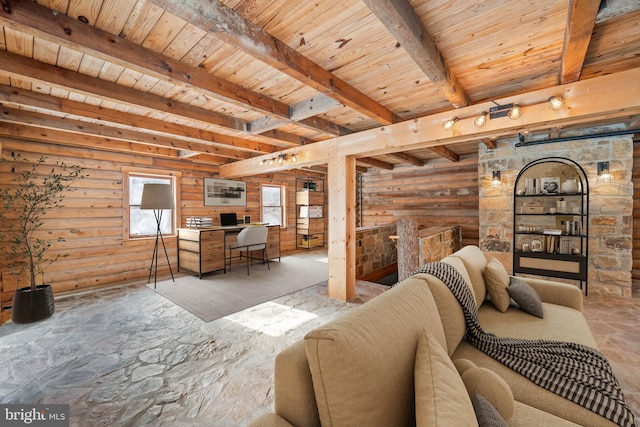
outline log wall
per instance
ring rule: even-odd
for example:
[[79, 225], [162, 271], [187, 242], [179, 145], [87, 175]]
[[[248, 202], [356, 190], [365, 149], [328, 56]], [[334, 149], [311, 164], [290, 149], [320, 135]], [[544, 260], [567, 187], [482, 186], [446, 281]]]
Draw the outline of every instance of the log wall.
[[633, 168], [632, 172], [633, 192], [633, 228], [632, 235], [633, 244], [632, 253], [633, 263], [631, 272], [632, 274], [632, 290], [633, 296], [640, 296], [640, 135], [635, 135], [633, 147]]
[[477, 245], [479, 224], [478, 217], [478, 179], [477, 154], [460, 156], [460, 162], [453, 162], [444, 159], [431, 162], [424, 166], [397, 166], [392, 170], [373, 169], [362, 175], [362, 226], [378, 225], [397, 221], [400, 218], [415, 218], [419, 223], [420, 229], [436, 226], [462, 226], [462, 245]]
[[[260, 204], [259, 189], [261, 184], [283, 185], [287, 188], [288, 218], [288, 227], [281, 230], [281, 252], [295, 251], [295, 178], [301, 174], [289, 173], [268, 174], [247, 178], [247, 208], [223, 208], [204, 206], [203, 178], [217, 176], [216, 168], [201, 164], [126, 154], [7, 139], [2, 139], [2, 158], [9, 160], [12, 152], [20, 153], [25, 159], [36, 160], [41, 155], [47, 156], [47, 164], [61, 161], [82, 166], [87, 177], [74, 185], [78, 190], [67, 193], [63, 207], [51, 212], [46, 218], [43, 232], [55, 236], [62, 236], [67, 242], [54, 243], [49, 254], [64, 253], [69, 255], [46, 268], [45, 281], [52, 284], [55, 292], [80, 290], [142, 280], [147, 278], [155, 238], [124, 241], [123, 236], [123, 203], [124, 181], [123, 168], [131, 167], [180, 172], [180, 221], [178, 226], [185, 226], [187, 216], [210, 216], [216, 224], [219, 211], [236, 211], [239, 215], [250, 215], [254, 221], [260, 218]], [[3, 306], [15, 287], [25, 283], [16, 279], [7, 266], [8, 243], [0, 241], [0, 276], [3, 294]], [[0, 162], [0, 185], [9, 185], [12, 178], [11, 169], [13, 162]], [[176, 237], [165, 239], [174, 274], [177, 268]], [[159, 262], [159, 272], [168, 277], [169, 272], [165, 262]]]

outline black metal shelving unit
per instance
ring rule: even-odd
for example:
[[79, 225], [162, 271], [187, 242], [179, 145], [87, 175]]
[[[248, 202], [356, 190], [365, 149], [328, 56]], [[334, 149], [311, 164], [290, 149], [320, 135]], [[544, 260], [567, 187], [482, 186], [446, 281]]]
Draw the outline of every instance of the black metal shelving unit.
[[[579, 164], [570, 159], [558, 157], [549, 157], [530, 162], [519, 173], [514, 186], [513, 209], [513, 274], [527, 274], [578, 280], [582, 289], [588, 294], [588, 255], [589, 233], [589, 187], [586, 173]], [[539, 180], [550, 177], [556, 177], [576, 180], [578, 189], [574, 192], [561, 192], [562, 186], [553, 192], [545, 192], [539, 184], [531, 192], [531, 186], [525, 185], [528, 180]], [[549, 234], [551, 229], [560, 230], [561, 234]], [[565, 209], [561, 211], [559, 202], [563, 198]]]

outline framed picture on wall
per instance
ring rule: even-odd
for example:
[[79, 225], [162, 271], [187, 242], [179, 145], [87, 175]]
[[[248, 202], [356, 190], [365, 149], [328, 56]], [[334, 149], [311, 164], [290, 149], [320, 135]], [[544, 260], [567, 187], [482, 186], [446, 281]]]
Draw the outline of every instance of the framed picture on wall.
[[246, 206], [246, 182], [211, 178], [204, 178], [204, 206]]

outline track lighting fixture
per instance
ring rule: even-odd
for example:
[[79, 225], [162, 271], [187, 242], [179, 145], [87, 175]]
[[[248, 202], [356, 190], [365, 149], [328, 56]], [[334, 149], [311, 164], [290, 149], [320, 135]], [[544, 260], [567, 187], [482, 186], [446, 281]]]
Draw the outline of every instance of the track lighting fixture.
[[285, 153], [280, 153], [275, 157], [268, 159], [262, 159], [258, 162], [260, 167], [266, 163], [270, 166], [274, 165], [274, 162], [278, 161], [278, 165], [281, 165], [288, 160], [289, 160], [293, 163], [297, 162], [297, 156], [294, 154], [289, 155]]
[[451, 131], [453, 128], [456, 122], [460, 120], [459, 119], [458, 117], [453, 117], [452, 119], [448, 120], [443, 123], [443, 129], [447, 131]]
[[565, 105], [565, 101], [563, 97], [555, 96], [551, 96], [548, 100], [549, 104], [549, 108], [554, 111], [558, 111], [562, 109]]
[[486, 124], [487, 116], [488, 113], [483, 111], [480, 116], [476, 117], [474, 120], [474, 125], [477, 127], [482, 127]]
[[522, 111], [519, 105], [520, 104], [514, 104], [511, 108], [508, 113], [508, 117], [513, 120], [515, 120], [521, 117], [522, 113]]

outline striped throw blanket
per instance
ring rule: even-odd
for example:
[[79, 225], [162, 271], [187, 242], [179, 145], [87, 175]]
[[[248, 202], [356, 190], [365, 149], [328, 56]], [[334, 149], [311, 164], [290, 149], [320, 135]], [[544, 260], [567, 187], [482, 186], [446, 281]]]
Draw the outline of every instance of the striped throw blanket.
[[479, 350], [540, 386], [584, 407], [623, 427], [636, 427], [635, 419], [626, 402], [619, 385], [606, 358], [598, 351], [590, 347], [574, 343], [548, 340], [530, 340], [501, 337], [485, 332], [479, 324], [477, 308], [471, 291], [465, 280], [455, 268], [446, 263], [439, 262], [427, 264], [412, 274], [425, 273], [433, 275], [446, 284], [462, 306], [467, 327], [467, 341]]

